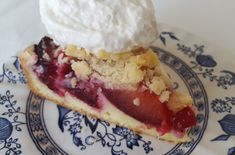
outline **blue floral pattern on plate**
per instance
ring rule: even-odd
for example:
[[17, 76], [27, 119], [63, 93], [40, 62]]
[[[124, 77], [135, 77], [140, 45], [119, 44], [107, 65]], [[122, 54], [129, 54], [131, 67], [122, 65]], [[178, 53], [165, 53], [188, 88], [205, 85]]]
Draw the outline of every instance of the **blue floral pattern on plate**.
[[[212, 98], [209, 105], [206, 91], [201, 80], [209, 81], [216, 86], [224, 91], [229, 91], [235, 86], [235, 75], [234, 71], [223, 69], [216, 72], [218, 64], [216, 60], [212, 55], [208, 55], [206, 51], [206, 46], [195, 44], [193, 46], [182, 43], [180, 38], [173, 32], [163, 31], [160, 36], [160, 40], [167, 48], [169, 40], [175, 42], [175, 48], [181, 53], [189, 59], [189, 64], [185, 63], [182, 59], [172, 54], [168, 51], [154, 46], [153, 50], [158, 53], [160, 60], [171, 69], [182, 79], [191, 95], [193, 96], [194, 102], [198, 112], [197, 117], [198, 124], [189, 131], [189, 135], [193, 138], [191, 142], [179, 144], [168, 150], [165, 154], [178, 155], [190, 154], [200, 142], [206, 129], [210, 108], [211, 115], [216, 115], [221, 118], [218, 121], [218, 128], [223, 131], [211, 139], [210, 145], [216, 142], [226, 142], [232, 139], [235, 134], [235, 96], [216, 97]], [[61, 154], [65, 155], [70, 154], [61, 148], [51, 136], [44, 119], [44, 99], [30, 92], [27, 102], [26, 111], [22, 110], [23, 105], [18, 103], [18, 98], [15, 98], [13, 89], [6, 89], [0, 91], [0, 105], [1, 109], [0, 118], [0, 154], [12, 155], [25, 154], [21, 147], [24, 145], [22, 137], [18, 138], [16, 133], [28, 132], [38, 150], [43, 154], [52, 154], [54, 155]], [[95, 144], [102, 148], [109, 150], [109, 153], [113, 155], [123, 155], [130, 154], [138, 148], [143, 150], [145, 154], [157, 154], [158, 146], [153, 146], [153, 142], [144, 136], [136, 134], [128, 129], [118, 126], [113, 126], [106, 122], [99, 120], [90, 118], [79, 113], [61, 107], [57, 107], [58, 111], [58, 120], [57, 124], [61, 134], [69, 133], [72, 142], [78, 151], [85, 151]], [[26, 82], [17, 57], [13, 57], [13, 62], [10, 64], [3, 64], [0, 76], [0, 86], [6, 83], [12, 86], [24, 85]], [[235, 155], [235, 147], [234, 145], [226, 149], [228, 155]], [[88, 128], [90, 132], [84, 137], [83, 128]], [[173, 84], [175, 89], [181, 87], [177, 81]], [[26, 124], [28, 131], [24, 131], [22, 127]], [[22, 118], [27, 118], [25, 122]]]
[[[141, 143], [145, 151], [145, 153], [150, 153], [148, 152], [153, 151], [153, 149], [150, 145], [151, 143], [152, 142], [143, 140], [143, 137], [134, 133], [134, 132], [129, 130], [129, 129], [118, 126], [114, 127], [111, 131], [107, 129], [110, 128], [110, 124], [104, 121], [99, 120], [90, 118], [81, 114], [77, 112], [69, 112], [72, 110], [68, 110], [62, 107], [58, 106], [60, 117], [64, 118], [59, 120], [59, 125], [62, 132], [64, 132], [64, 128], [67, 127], [67, 129], [72, 136], [73, 142], [76, 146], [83, 150], [87, 148], [87, 146], [92, 145], [96, 143], [101, 143], [102, 147], [108, 146], [111, 150], [111, 154], [115, 155], [118, 154], [122, 155], [123, 154], [127, 154], [123, 151], [118, 148], [124, 144], [122, 143], [125, 143], [127, 148], [131, 149], [131, 150], [135, 147], [139, 147]], [[89, 128], [91, 132], [91, 135], [89, 135], [84, 139], [82, 140], [79, 136], [84, 126], [90, 127]], [[97, 129], [98, 125], [101, 129]]]
[[[25, 115], [25, 114], [21, 109], [10, 90], [6, 90], [2, 95], [0, 92], [0, 106], [2, 110], [1, 109], [0, 124], [0, 152], [4, 153], [4, 151], [6, 155], [17, 155], [22, 153], [21, 148], [20, 140], [18, 138], [14, 138], [12, 135], [13, 132], [22, 132], [21, 125], [25, 125], [26, 123], [20, 120], [20, 115]], [[16, 85], [14, 84], [20, 83], [25, 84], [26, 82], [17, 57], [13, 57], [14, 59], [14, 63], [10, 66], [6, 66], [4, 63], [2, 67], [3, 72], [0, 76], [0, 84], [6, 81], [11, 84]]]
[[[225, 96], [225, 100], [220, 99], [216, 99], [211, 102], [211, 104], [212, 110], [216, 113], [228, 113], [222, 119], [218, 121], [220, 125], [221, 128], [225, 134], [222, 134], [215, 138], [210, 141], [227, 141], [231, 136], [235, 136], [235, 115], [233, 114], [229, 114], [233, 111], [234, 113], [235, 103], [235, 97], [230, 97], [232, 98], [226, 97]], [[235, 146], [230, 148], [229, 147], [227, 154], [230, 155], [234, 155], [235, 153]]]
[[192, 64], [192, 67], [191, 68], [195, 70], [197, 75], [199, 75], [203, 77], [203, 78], [207, 78], [212, 82], [217, 82], [217, 86], [226, 89], [228, 89], [229, 86], [235, 85], [235, 73], [231, 71], [225, 70], [219, 71], [224, 74], [222, 75], [216, 75], [213, 68], [217, 66], [217, 63], [212, 56], [204, 54], [205, 53], [204, 50], [205, 46], [204, 45], [200, 45], [194, 44], [194, 47], [190, 47], [183, 44], [177, 43], [178, 49], [178, 50], [182, 52], [186, 55], [191, 59], [192, 59], [190, 63]]
[[[88, 117], [64, 108], [58, 107], [59, 116], [58, 121], [58, 126], [63, 134], [66, 130], [71, 135], [71, 139], [74, 145], [81, 151], [88, 149], [88, 146], [94, 145], [95, 143], [99, 143], [101, 147], [105, 147], [110, 149], [110, 154], [115, 155], [126, 155], [128, 150], [133, 150], [138, 147], [142, 147], [145, 153], [147, 154], [155, 150], [151, 144], [152, 142], [144, 139], [141, 135], [137, 135], [128, 129], [117, 126], [112, 127], [109, 123], [100, 120], [94, 119]], [[186, 154], [192, 152], [193, 150], [200, 141], [206, 128], [208, 117], [208, 101], [206, 93], [204, 88], [202, 84], [199, 79], [190, 67], [189, 67], [180, 59], [166, 51], [155, 47], [152, 49], [157, 52], [161, 61], [167, 65], [175, 71], [183, 80], [188, 88], [191, 95], [194, 96], [194, 103], [197, 108], [198, 112], [197, 116], [198, 120], [198, 124], [189, 131], [189, 135], [193, 138], [193, 142], [182, 144], [177, 144], [165, 154], [179, 154], [180, 152]], [[45, 101], [44, 99], [37, 96], [32, 93], [30, 93], [27, 103], [27, 109], [26, 116], [28, 119], [27, 125], [31, 136], [37, 146], [41, 150], [43, 154], [47, 154], [48, 147], [51, 152], [53, 147], [53, 152], [57, 154], [68, 154], [57, 145], [52, 138], [48, 136], [49, 134], [46, 127], [43, 117], [44, 110], [43, 105]], [[84, 137], [81, 132], [86, 127], [90, 128], [90, 133]], [[47, 138], [47, 143], [43, 144], [40, 141]]]
[[5, 82], [3, 81], [7, 81], [9, 83], [15, 84], [19, 83], [26, 84], [26, 81], [22, 70], [20, 65], [19, 58], [17, 57], [12, 57], [15, 59], [12, 65], [11, 63], [10, 66], [5, 66], [7, 65], [3, 64], [2, 69], [2, 73], [0, 75], [0, 83]]

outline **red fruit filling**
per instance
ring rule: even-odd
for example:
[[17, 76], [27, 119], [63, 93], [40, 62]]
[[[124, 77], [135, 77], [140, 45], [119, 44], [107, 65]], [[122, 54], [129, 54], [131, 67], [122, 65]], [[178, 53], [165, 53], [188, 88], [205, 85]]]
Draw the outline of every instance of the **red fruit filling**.
[[[75, 77], [75, 74], [72, 69], [70, 61], [60, 64], [58, 61], [58, 55], [63, 51], [58, 51], [58, 47], [53, 41], [53, 40], [45, 36], [38, 45], [35, 45], [35, 52], [38, 56], [38, 60], [34, 67], [34, 71], [37, 75], [40, 80], [59, 95], [64, 96], [66, 92], [70, 93], [77, 98], [83, 101], [90, 106], [99, 110], [102, 108], [102, 104], [98, 102], [98, 89], [102, 90], [102, 92], [110, 102], [120, 110], [130, 116], [137, 120], [157, 129], [162, 135], [172, 130], [179, 132], [184, 132], [186, 128], [190, 127], [196, 124], [196, 119], [194, 111], [190, 107], [186, 107], [176, 113], [169, 110], [166, 103], [161, 103], [158, 96], [148, 90], [143, 91], [139, 90], [135, 91], [127, 91], [115, 89], [107, 89], [103, 87], [103, 85], [95, 83], [90, 79], [86, 80], [79, 80], [75, 88], [71, 86], [70, 82], [72, 77]], [[49, 58], [45, 59], [44, 55], [46, 52]], [[138, 101], [138, 104], [133, 103], [135, 99]], [[69, 58], [69, 60], [73, 59], [77, 59], [66, 56], [64, 56]]]
[[[153, 93], [151, 93], [147, 90], [143, 92], [135, 91], [137, 92], [119, 90], [103, 89], [104, 94], [112, 104], [113, 104], [119, 109], [125, 113], [144, 123], [158, 127], [164, 122], [166, 122], [165, 130], [167, 130], [166, 132], [170, 130], [170, 112], [167, 107], [166, 104], [164, 104], [159, 101], [159, 97]], [[133, 100], [138, 100], [138, 105], [134, 104]]]
[[[171, 112], [169, 109], [166, 105], [166, 103], [161, 103], [159, 100], [159, 96], [156, 95], [148, 90], [146, 90], [143, 92], [138, 90], [134, 92], [133, 91], [113, 90], [107, 89], [103, 89], [103, 92], [107, 99], [119, 109], [125, 113], [142, 122], [151, 126], [152, 126], [156, 127], [159, 132], [159, 133], [164, 134], [168, 132], [172, 129], [179, 132], [184, 132], [185, 129], [196, 124], [196, 121], [195, 114], [190, 107], [186, 107], [176, 113]], [[136, 105], [132, 102], [137, 98], [139, 103], [140, 104]]]
[[173, 116], [171, 119], [172, 123], [172, 126], [175, 130], [180, 131], [184, 131], [184, 129], [194, 125], [196, 124], [196, 120], [194, 111], [189, 107], [185, 107], [185, 108], [179, 111], [175, 114]]
[[[97, 91], [98, 87], [94, 85], [90, 86], [90, 90], [88, 88], [91, 83], [83, 81], [80, 81], [80, 85], [76, 88], [72, 88], [70, 82], [72, 77], [75, 77], [75, 74], [72, 69], [70, 63], [65, 63], [59, 64], [58, 61], [58, 55], [63, 52], [61, 51], [56, 51], [58, 47], [54, 44], [53, 40], [47, 37], [44, 37], [37, 46], [36, 44], [35, 47], [35, 53], [36, 53], [38, 57], [38, 61], [37, 62], [34, 66], [34, 73], [35, 71], [38, 77], [38, 78], [52, 90], [56, 92], [58, 95], [63, 96], [65, 95], [65, 92], [68, 92], [79, 99], [83, 101], [89, 105], [96, 108], [99, 108], [99, 104], [97, 102]], [[43, 58], [45, 53], [49, 54], [49, 59], [47, 59]], [[53, 51], [59, 53], [55, 55], [54, 56]], [[85, 87], [79, 87], [82, 83]], [[38, 69], [38, 68], [42, 68], [43, 69]], [[70, 60], [72, 59], [74, 58], [70, 58]]]

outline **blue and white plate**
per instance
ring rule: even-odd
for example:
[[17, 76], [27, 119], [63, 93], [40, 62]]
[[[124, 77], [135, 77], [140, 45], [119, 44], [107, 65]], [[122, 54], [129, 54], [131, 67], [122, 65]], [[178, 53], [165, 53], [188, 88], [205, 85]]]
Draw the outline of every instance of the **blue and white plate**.
[[157, 54], [174, 81], [174, 88], [183, 91], [189, 92], [193, 98], [196, 107], [198, 112], [197, 116], [198, 124], [190, 130], [189, 135], [193, 138], [192, 142], [179, 144], [176, 145], [171, 143], [160, 141], [152, 137], [142, 135], [138, 135], [127, 129], [102, 121], [90, 118], [79, 113], [58, 106], [30, 92], [20, 66], [18, 57], [14, 56], [4, 63], [0, 71], [0, 154], [13, 155], [23, 154], [26, 155], [34, 154], [57, 155], [71, 155], [80, 154], [89, 155], [93, 154], [106, 155], [157, 155], [168, 154], [166, 155], [202, 154], [235, 155], [235, 74], [234, 55], [227, 55], [225, 51], [217, 49], [193, 35], [165, 25], [161, 25], [161, 34], [160, 38], [152, 47]]

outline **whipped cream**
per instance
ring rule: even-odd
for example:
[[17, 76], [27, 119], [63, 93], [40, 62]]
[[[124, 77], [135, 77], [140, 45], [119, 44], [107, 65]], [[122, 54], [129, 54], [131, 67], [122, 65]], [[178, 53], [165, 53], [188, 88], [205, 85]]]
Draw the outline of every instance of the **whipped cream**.
[[73, 44], [84, 48], [90, 52], [97, 52], [100, 50], [105, 50], [109, 52], [121, 52], [128, 51], [138, 46], [147, 47], [158, 37], [157, 24], [155, 16], [154, 4], [153, 4], [152, 0], [40, 0], [40, 12], [42, 20], [49, 34], [58, 42], [63, 45], [69, 44]]

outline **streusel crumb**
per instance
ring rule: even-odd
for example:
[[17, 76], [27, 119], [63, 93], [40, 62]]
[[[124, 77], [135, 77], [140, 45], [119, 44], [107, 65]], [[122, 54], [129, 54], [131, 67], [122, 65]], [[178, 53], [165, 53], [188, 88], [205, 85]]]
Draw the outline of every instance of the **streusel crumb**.
[[95, 78], [99, 79], [105, 83], [106, 83], [107, 87], [111, 88], [115, 88], [117, 86], [125, 86], [125, 89], [136, 89], [141, 82], [145, 84], [151, 90], [158, 95], [160, 95], [162, 91], [166, 90], [170, 86], [169, 80], [170, 82], [168, 75], [161, 69], [158, 57], [151, 49], [147, 49], [141, 48], [135, 49], [129, 52], [114, 54], [110, 54], [103, 50], [100, 51], [96, 54], [90, 54], [82, 49], [77, 49], [76, 46], [70, 45], [66, 48], [66, 54], [71, 56], [75, 56], [80, 60], [72, 63], [72, 68], [75, 72], [77, 76], [81, 76], [85, 78], [89, 76], [94, 73]]
[[74, 57], [80, 59], [87, 59], [89, 58], [89, 54], [82, 48], [80, 48], [75, 45], [68, 45], [65, 50], [66, 54], [66, 55]]
[[86, 61], [78, 61], [76, 62], [74, 61], [71, 66], [77, 77], [85, 78], [86, 79], [92, 72], [91, 68]]

